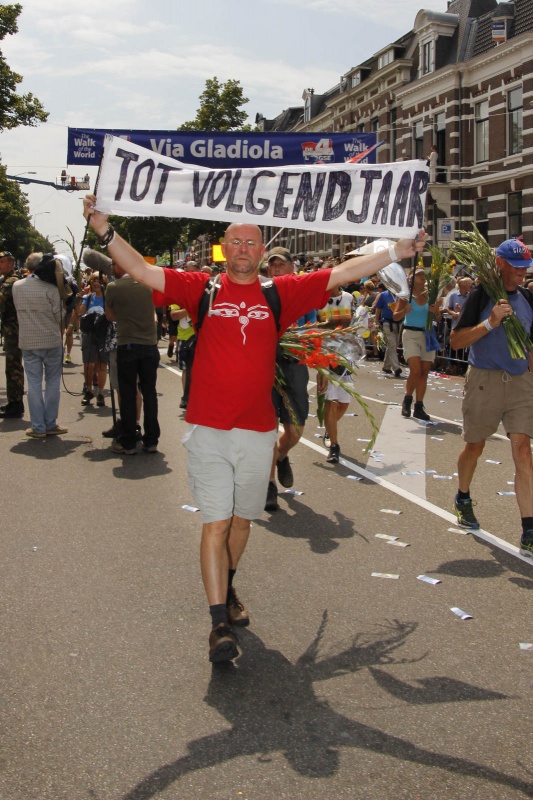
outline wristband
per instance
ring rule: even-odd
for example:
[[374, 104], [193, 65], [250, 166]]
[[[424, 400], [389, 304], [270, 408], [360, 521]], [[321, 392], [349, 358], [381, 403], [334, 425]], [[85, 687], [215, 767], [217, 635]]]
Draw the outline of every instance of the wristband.
[[491, 326], [491, 325], [488, 318], [484, 320], [484, 325], [489, 332], [493, 330], [493, 326]]
[[396, 262], [399, 260], [396, 252], [394, 244], [388, 247], [388, 253], [391, 260], [391, 262]]
[[109, 225], [108, 229], [102, 236], [98, 236], [99, 241], [101, 246], [105, 248], [114, 241], [115, 235], [115, 230], [112, 225]]

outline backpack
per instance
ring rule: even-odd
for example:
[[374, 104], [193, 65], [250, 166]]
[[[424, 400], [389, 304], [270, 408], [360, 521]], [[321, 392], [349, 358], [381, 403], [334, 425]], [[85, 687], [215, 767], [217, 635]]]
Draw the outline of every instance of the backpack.
[[45, 253], [39, 263], [34, 270], [34, 274], [41, 280], [55, 286], [58, 290], [62, 300], [76, 300], [74, 288], [66, 277], [61, 260], [56, 258], [53, 253]]

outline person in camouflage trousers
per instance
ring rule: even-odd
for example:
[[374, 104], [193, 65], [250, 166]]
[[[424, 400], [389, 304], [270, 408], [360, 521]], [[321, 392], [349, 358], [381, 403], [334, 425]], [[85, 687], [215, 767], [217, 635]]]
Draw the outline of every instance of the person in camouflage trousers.
[[12, 288], [14, 283], [22, 277], [20, 273], [15, 270], [15, 258], [9, 251], [2, 251], [0, 255], [0, 300], [1, 330], [4, 341], [7, 404], [0, 407], [0, 418], [21, 418], [24, 414], [23, 396], [24, 392], [24, 374], [22, 360], [22, 353], [18, 345], [18, 320], [12, 296]]

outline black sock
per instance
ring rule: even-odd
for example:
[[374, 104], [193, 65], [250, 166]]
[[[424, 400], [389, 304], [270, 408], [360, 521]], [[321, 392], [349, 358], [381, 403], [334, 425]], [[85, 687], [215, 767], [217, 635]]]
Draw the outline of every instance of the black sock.
[[533, 531], [533, 517], [523, 517], [521, 519], [523, 532], [529, 531]]
[[460, 501], [469, 500], [470, 498], [470, 493], [468, 490], [467, 492], [463, 492], [460, 490], [458, 490], [457, 495], [457, 500]]
[[211, 616], [212, 624], [213, 628], [222, 623], [227, 624], [228, 620], [227, 617], [227, 613], [226, 604], [216, 604], [209, 607], [209, 611]]
[[228, 572], [228, 584], [227, 603], [229, 600], [229, 596], [230, 590], [232, 586], [234, 575], [235, 577], [236, 570], [234, 569], [229, 569]]

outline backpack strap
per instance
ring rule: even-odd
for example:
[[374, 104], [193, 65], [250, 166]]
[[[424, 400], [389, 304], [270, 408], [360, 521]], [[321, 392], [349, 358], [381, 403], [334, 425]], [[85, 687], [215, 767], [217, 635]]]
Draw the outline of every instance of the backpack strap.
[[211, 305], [216, 296], [218, 289], [216, 285], [216, 279], [210, 278], [207, 282], [199, 302], [198, 311], [198, 318], [195, 327], [196, 335], [199, 332], [209, 308], [210, 302], [211, 300]]
[[519, 286], [518, 289], [519, 291], [524, 297], [528, 302], [533, 311], [533, 295], [531, 291], [525, 287]]
[[261, 288], [264, 295], [265, 299], [271, 310], [276, 324], [276, 328], [279, 334], [280, 327], [281, 307], [281, 302], [278, 290], [273, 279], [262, 276], [258, 276], [261, 283]]

